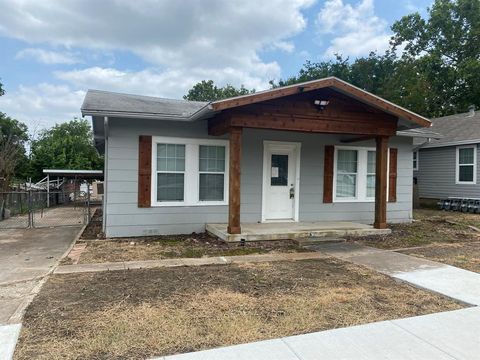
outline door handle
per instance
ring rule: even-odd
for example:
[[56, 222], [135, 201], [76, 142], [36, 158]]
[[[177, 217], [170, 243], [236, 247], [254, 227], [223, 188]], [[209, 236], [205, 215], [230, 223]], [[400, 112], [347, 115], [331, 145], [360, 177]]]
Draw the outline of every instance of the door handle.
[[295, 192], [294, 187], [291, 187], [289, 191], [290, 197], [290, 199], [293, 199], [295, 196]]

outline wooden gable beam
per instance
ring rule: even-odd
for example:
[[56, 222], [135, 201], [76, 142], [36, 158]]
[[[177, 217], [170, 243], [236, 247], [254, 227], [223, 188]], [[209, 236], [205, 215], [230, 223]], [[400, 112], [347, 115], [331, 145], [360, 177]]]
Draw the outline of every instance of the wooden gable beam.
[[370, 135], [374, 136], [378, 135], [389, 136], [395, 135], [396, 131], [396, 120], [373, 121], [343, 118], [339, 117], [334, 119], [322, 118], [314, 119], [310, 118], [287, 116], [278, 115], [272, 116], [247, 114], [249, 115], [236, 114], [231, 116], [228, 120], [220, 121], [215, 120], [209, 121], [209, 134], [218, 136], [228, 132], [229, 127], [249, 128], [279, 130], [320, 133], [337, 134]]
[[213, 111], [220, 111], [270, 100], [301, 93], [329, 87], [342, 92], [348, 96], [350, 96], [384, 111], [398, 117], [406, 119], [423, 127], [431, 127], [431, 122], [425, 118], [368, 92], [339, 79], [332, 77], [309, 82], [297, 84], [256, 93], [218, 101], [211, 103]]

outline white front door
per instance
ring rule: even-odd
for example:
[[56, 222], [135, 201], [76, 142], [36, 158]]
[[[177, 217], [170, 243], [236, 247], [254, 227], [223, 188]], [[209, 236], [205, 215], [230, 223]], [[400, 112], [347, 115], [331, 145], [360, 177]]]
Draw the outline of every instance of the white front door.
[[298, 179], [299, 173], [298, 167], [300, 146], [296, 143], [280, 142], [264, 142], [264, 160], [263, 183], [263, 206], [262, 221], [298, 221], [298, 215], [297, 208], [298, 204]]

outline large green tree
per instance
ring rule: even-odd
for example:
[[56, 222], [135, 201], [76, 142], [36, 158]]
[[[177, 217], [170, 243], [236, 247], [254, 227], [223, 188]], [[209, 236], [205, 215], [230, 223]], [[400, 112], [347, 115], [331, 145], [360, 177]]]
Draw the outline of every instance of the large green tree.
[[25, 146], [29, 139], [27, 126], [17, 120], [10, 118], [5, 114], [0, 112], [0, 191], [6, 191], [14, 178], [23, 178], [27, 175], [28, 169], [28, 159], [26, 155]]
[[307, 61], [296, 75], [279, 81], [271, 82], [272, 88], [330, 76], [335, 76], [423, 115], [431, 117], [442, 116], [466, 111], [470, 105], [480, 106], [480, 0], [436, 0], [429, 10], [426, 20], [417, 12], [406, 16], [392, 25], [393, 34], [391, 41], [391, 48], [383, 55], [372, 52], [369, 56], [358, 58], [352, 61], [338, 54], [334, 60], [317, 62]]
[[[9, 117], [1, 111], [0, 114], [0, 191], [7, 191], [10, 184], [15, 177], [24, 177], [28, 168], [28, 160], [26, 155], [25, 146], [29, 139], [27, 126], [19, 121]], [[4, 96], [5, 92], [2, 83], [0, 81], [0, 96]]]
[[32, 142], [31, 149], [31, 162], [34, 179], [38, 179], [42, 177], [42, 170], [46, 168], [69, 169], [101, 169], [103, 164], [102, 159], [93, 145], [93, 138], [91, 128], [87, 120], [75, 119], [68, 122], [55, 125], [54, 127], [45, 130], [40, 133], [38, 139]]
[[239, 89], [229, 84], [228, 84], [223, 87], [219, 87], [214, 84], [213, 80], [202, 80], [202, 81], [194, 85], [187, 93], [184, 97], [185, 100], [196, 101], [214, 101], [236, 96], [249, 94], [254, 92], [254, 89], [250, 90], [246, 89], [242, 84]]
[[430, 105], [429, 111], [431, 115], [442, 115], [465, 111], [472, 104], [480, 106], [480, 0], [436, 0], [428, 12], [428, 18], [422, 18], [418, 12], [405, 16], [400, 20], [394, 23], [392, 27], [394, 34], [391, 41], [393, 50], [403, 46], [402, 59], [416, 63], [419, 73], [425, 80], [428, 90], [425, 96]]

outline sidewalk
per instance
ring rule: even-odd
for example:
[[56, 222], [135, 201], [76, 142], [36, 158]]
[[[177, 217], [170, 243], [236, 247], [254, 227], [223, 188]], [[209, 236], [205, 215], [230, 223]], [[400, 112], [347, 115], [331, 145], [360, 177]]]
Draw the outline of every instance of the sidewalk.
[[158, 360], [261, 360], [265, 359], [286, 360], [310, 360], [331, 359], [354, 360], [414, 360], [441, 360], [478, 359], [480, 352], [480, 308], [474, 307], [460, 310], [397, 320], [386, 321], [351, 327], [264, 341], [197, 352], [156, 358]]
[[227, 256], [214, 257], [192, 258], [185, 258], [154, 260], [117, 262], [69, 265], [58, 266], [53, 273], [57, 274], [80, 273], [106, 271], [155, 268], [164, 267], [194, 266], [213, 265], [224, 265], [238, 263], [268, 262], [279, 261], [291, 261], [313, 259], [319, 259], [327, 257], [327, 255], [314, 251], [316, 252], [282, 253], [261, 254], [251, 255]]
[[321, 244], [309, 246], [310, 249], [316, 250], [328, 255], [336, 257], [346, 261], [365, 266], [392, 277], [409, 283], [415, 286], [432, 291], [471, 305], [480, 305], [480, 274], [444, 264], [395, 252], [384, 250], [348, 243], [332, 243], [328, 244]]

